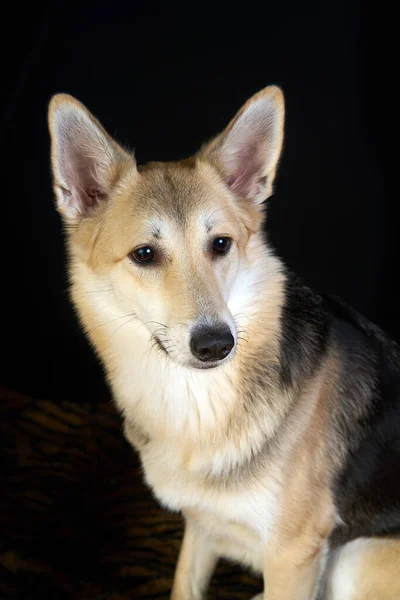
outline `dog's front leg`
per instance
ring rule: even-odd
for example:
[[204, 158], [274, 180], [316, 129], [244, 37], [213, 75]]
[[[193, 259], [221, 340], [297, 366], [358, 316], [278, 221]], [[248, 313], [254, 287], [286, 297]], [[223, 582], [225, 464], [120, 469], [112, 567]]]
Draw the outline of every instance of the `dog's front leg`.
[[187, 518], [183, 540], [176, 569], [172, 591], [171, 600], [204, 600], [206, 591], [218, 559], [209, 542], [198, 532], [188, 518]]
[[263, 574], [264, 578], [264, 600], [315, 600], [318, 590], [318, 582], [326, 561], [325, 543], [318, 541], [308, 545], [304, 540], [300, 539], [294, 541], [285, 548], [274, 552], [269, 552], [266, 557]]

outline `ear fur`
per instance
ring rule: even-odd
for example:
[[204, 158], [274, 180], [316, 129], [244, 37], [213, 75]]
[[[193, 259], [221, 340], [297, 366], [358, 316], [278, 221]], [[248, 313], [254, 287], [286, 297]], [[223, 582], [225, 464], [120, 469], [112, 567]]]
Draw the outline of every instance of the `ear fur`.
[[228, 125], [226, 129], [200, 151], [200, 158], [211, 163], [218, 169], [227, 185], [235, 195], [242, 199], [246, 199], [258, 204], [267, 199], [272, 193], [272, 187], [283, 143], [284, 119], [285, 110], [284, 105], [284, 97], [280, 88], [276, 86], [269, 86], [250, 98]]
[[51, 153], [54, 188], [57, 200], [58, 209], [66, 220], [72, 223], [89, 214], [101, 202], [106, 201], [113, 185], [128, 165], [135, 168], [135, 160], [114, 141], [85, 106], [71, 96], [64, 94], [57, 94], [52, 98], [49, 106], [48, 119], [51, 138]]

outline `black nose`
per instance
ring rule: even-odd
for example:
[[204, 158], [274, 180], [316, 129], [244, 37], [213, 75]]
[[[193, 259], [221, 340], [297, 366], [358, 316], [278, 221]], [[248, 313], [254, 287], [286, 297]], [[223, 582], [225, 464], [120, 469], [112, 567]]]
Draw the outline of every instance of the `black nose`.
[[192, 334], [190, 343], [191, 351], [195, 357], [204, 362], [221, 360], [229, 355], [234, 345], [234, 339], [229, 328], [226, 326], [217, 328], [205, 327], [197, 328]]

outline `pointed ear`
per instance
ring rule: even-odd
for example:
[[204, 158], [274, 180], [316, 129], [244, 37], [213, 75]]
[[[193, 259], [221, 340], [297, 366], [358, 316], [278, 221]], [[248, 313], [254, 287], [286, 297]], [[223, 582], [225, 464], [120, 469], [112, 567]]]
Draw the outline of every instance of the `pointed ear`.
[[200, 158], [212, 163], [218, 170], [232, 192], [240, 198], [260, 203], [267, 199], [272, 193], [272, 186], [282, 147], [284, 123], [284, 98], [281, 89], [275, 86], [269, 86], [252, 97], [241, 109], [223, 132], [200, 151]]
[[89, 214], [101, 202], [106, 200], [112, 187], [120, 177], [124, 169], [130, 166], [135, 168], [135, 160], [111, 138], [99, 123], [82, 104], [69, 95], [57, 94], [51, 99], [48, 116], [51, 139], [51, 149], [53, 177], [58, 209], [66, 220], [72, 223]]

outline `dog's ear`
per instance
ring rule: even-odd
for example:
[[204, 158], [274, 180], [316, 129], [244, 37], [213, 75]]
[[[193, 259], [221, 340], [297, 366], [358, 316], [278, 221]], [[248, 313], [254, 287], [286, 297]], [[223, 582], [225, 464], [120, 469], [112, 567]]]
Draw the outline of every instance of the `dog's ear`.
[[269, 86], [252, 97], [242, 108], [222, 133], [200, 151], [200, 159], [209, 161], [218, 169], [227, 185], [235, 195], [242, 199], [252, 200], [256, 203], [260, 203], [267, 199], [272, 193], [272, 186], [283, 143], [284, 117], [284, 97], [280, 88], [275, 86]]
[[54, 187], [59, 210], [67, 222], [72, 223], [89, 214], [101, 202], [106, 200], [112, 187], [126, 168], [136, 168], [134, 159], [113, 140], [94, 117], [82, 104], [72, 97], [64, 94], [56, 94], [50, 102], [48, 117], [51, 140], [51, 152]]

